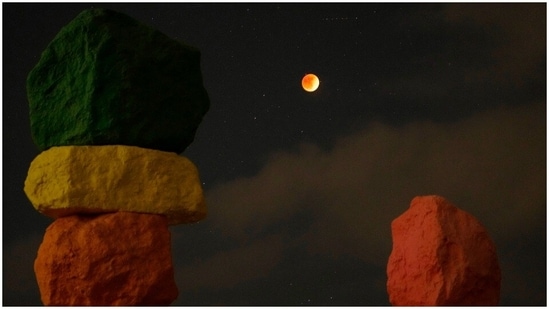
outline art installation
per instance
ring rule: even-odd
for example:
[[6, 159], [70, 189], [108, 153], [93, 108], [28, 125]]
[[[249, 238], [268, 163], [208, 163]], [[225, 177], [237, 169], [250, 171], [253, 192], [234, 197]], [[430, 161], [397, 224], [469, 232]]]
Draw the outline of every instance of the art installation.
[[482, 305], [491, 306], [498, 305], [500, 297], [501, 273], [494, 244], [486, 230], [477, 219], [468, 213], [454, 206], [441, 196], [418, 196], [413, 199], [409, 209], [391, 223], [393, 247], [387, 266], [388, 283], [387, 288], [391, 304], [398, 306], [455, 306], [459, 305], [476, 306]]
[[197, 222], [206, 217], [207, 211], [197, 168], [190, 160], [180, 155], [193, 140], [198, 126], [209, 107], [209, 98], [203, 86], [200, 64], [200, 51], [173, 39], [125, 15], [111, 10], [91, 9], [82, 12], [59, 32], [43, 53], [38, 63], [28, 75], [27, 84], [32, 137], [41, 152], [31, 163], [24, 190], [36, 210], [56, 220], [46, 230], [34, 267], [43, 305], [101, 306], [114, 305], [170, 305], [178, 296], [172, 263], [169, 225]]
[[[56, 306], [169, 305], [178, 297], [171, 254], [170, 225], [192, 223], [204, 219], [207, 211], [198, 170], [190, 160], [180, 154], [193, 142], [196, 131], [210, 104], [202, 79], [199, 50], [172, 39], [122, 13], [101, 9], [84, 10], [62, 29], [47, 47], [27, 78], [27, 87], [32, 137], [41, 152], [31, 163], [23, 189], [36, 210], [55, 220], [46, 230], [35, 260], [34, 269], [43, 304]], [[393, 246], [387, 267], [387, 290], [391, 304], [401, 306], [426, 305], [499, 305], [501, 274], [494, 244], [485, 228], [471, 215], [438, 196], [418, 196], [412, 200], [410, 208], [391, 223]], [[319, 78], [310, 73], [302, 81], [303, 89], [312, 92], [319, 86]]]

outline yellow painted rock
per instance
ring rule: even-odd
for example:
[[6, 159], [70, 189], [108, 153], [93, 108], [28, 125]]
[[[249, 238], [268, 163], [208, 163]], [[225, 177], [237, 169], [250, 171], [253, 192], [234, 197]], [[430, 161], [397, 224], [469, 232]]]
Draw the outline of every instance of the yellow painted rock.
[[197, 168], [190, 160], [175, 153], [129, 146], [117, 146], [71, 146], [53, 147], [37, 156], [31, 164], [25, 184], [24, 191], [36, 209], [45, 215], [55, 218], [77, 214], [123, 211], [166, 215], [170, 224], [175, 224], [195, 222], [205, 218], [207, 211]]

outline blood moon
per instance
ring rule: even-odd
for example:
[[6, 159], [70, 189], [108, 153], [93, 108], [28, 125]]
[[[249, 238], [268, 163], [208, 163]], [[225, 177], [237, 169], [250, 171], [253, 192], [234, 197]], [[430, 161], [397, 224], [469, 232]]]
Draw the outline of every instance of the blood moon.
[[302, 80], [302, 86], [305, 91], [310, 92], [314, 92], [319, 87], [320, 81], [318, 77], [314, 74], [309, 73], [304, 76]]

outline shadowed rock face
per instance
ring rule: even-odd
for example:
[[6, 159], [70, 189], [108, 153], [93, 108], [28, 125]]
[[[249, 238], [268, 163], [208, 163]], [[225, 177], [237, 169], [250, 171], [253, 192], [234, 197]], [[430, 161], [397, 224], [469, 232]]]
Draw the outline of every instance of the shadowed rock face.
[[47, 229], [42, 243], [39, 248], [34, 266], [38, 284], [44, 305], [64, 306], [83, 305], [101, 306], [118, 305], [126, 306], [137, 305], [168, 305], [177, 298], [178, 291], [175, 283], [170, 248], [170, 237], [166, 217], [159, 215], [119, 212], [92, 216], [75, 215], [57, 219]]
[[388, 279], [387, 286], [390, 302], [398, 306], [423, 305], [431, 306], [442, 305], [499, 305], [501, 275], [494, 244], [483, 226], [471, 215], [452, 205], [440, 196], [421, 196], [413, 199], [410, 208], [392, 222], [393, 249], [388, 262], [387, 271]]
[[45, 150], [53, 146], [74, 145], [129, 145], [180, 153], [193, 141], [196, 130], [209, 107], [209, 98], [203, 86], [200, 65], [200, 52], [196, 49], [183, 44], [121, 13], [100, 9], [90, 9], [83, 12], [61, 30], [45, 50], [38, 63], [28, 75], [27, 84], [32, 136], [39, 149]]

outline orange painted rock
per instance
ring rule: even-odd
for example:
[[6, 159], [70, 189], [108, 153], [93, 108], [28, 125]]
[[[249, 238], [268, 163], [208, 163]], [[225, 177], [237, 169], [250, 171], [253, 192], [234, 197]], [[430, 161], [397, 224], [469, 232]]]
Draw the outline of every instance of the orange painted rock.
[[170, 249], [170, 235], [167, 218], [161, 215], [131, 213], [127, 211], [107, 214], [82, 216], [76, 215], [56, 219], [47, 229], [43, 241], [39, 248], [34, 267], [43, 305], [64, 306], [76, 306], [87, 305], [98, 306], [119, 305], [123, 306], [136, 305], [168, 305], [177, 298], [178, 292], [175, 282]]
[[483, 226], [473, 216], [451, 204], [440, 196], [421, 196], [413, 198], [410, 208], [392, 222], [393, 249], [389, 258], [387, 269], [388, 280], [387, 286], [390, 302], [396, 306], [424, 305], [428, 306], [449, 305], [499, 305], [501, 275], [494, 244]]

